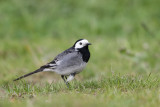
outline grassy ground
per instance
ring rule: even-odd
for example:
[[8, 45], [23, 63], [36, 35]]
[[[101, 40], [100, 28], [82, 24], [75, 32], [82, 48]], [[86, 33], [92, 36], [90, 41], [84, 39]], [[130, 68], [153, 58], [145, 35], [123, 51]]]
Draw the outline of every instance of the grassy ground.
[[[70, 107], [75, 106], [79, 107], [84, 106], [118, 106], [122, 107], [126, 106], [131, 107], [139, 106], [140, 107], [157, 107], [160, 103], [160, 50], [159, 46], [160, 40], [160, 32], [158, 28], [160, 27], [159, 0], [121, 0], [117, 1], [109, 0], [81, 0], [77, 1], [73, 0], [47, 0], [43, 1], [35, 0], [1, 0], [0, 3], [0, 60], [0, 106], [3, 107], [11, 106], [15, 107], [28, 106], [65, 106]], [[17, 82], [13, 82], [12, 80], [24, 74], [32, 71], [36, 69], [40, 66], [50, 61], [59, 53], [71, 46], [78, 38], [86, 38], [93, 44], [90, 48], [91, 54], [91, 58], [85, 70], [76, 76], [76, 80], [72, 81], [68, 89], [59, 75], [49, 72], [39, 73]]]

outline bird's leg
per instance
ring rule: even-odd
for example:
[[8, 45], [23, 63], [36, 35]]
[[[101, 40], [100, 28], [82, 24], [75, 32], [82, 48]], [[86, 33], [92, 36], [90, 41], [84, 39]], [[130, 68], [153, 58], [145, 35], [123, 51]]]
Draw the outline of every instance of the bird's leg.
[[66, 78], [67, 80], [67, 77], [63, 75], [61, 75], [62, 80], [63, 79], [69, 89], [69, 83], [64, 79]]
[[65, 83], [66, 81], [64, 77], [66, 76], [62, 75], [61, 76], [61, 77], [64, 81]]
[[67, 76], [65, 76], [66, 81], [67, 80]]
[[74, 79], [75, 75], [75, 73], [71, 74], [70, 74], [67, 80], [67, 82], [68, 82]]
[[[67, 79], [67, 76], [61, 75], [62, 78], [66, 84], [69, 89], [69, 81], [73, 80], [75, 76], [75, 73], [72, 73], [72, 75], [71, 73]], [[66, 79], [66, 80], [65, 81], [65, 79]]]

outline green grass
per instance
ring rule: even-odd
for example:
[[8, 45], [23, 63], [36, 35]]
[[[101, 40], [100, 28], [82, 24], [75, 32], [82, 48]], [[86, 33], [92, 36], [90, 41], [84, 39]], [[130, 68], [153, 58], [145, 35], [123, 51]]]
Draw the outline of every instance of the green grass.
[[[63, 82], [54, 83], [50, 84], [46, 83], [45, 84], [33, 83], [28, 83], [24, 81], [21, 81], [17, 83], [7, 84], [6, 84], [2, 86], [4, 90], [7, 90], [8, 95], [4, 98], [8, 105], [12, 105], [17, 106], [17, 105], [21, 106], [22, 105], [28, 103], [35, 106], [45, 105], [50, 106], [80, 106], [87, 106], [85, 105], [92, 106], [107, 106], [105, 105], [112, 106], [137, 106], [137, 104], [140, 106], [148, 106], [148, 107], [157, 105], [160, 103], [159, 98], [159, 94], [157, 97], [157, 93], [159, 93], [159, 86], [160, 86], [159, 82], [160, 82], [159, 78], [154, 78], [150, 75], [146, 77], [132, 76], [127, 76], [129, 75], [124, 76], [118, 75], [113, 75], [108, 78], [102, 77], [104, 78], [96, 80], [91, 80], [79, 82], [80, 81], [75, 81], [70, 84], [70, 88], [68, 89]], [[8, 100], [9, 98], [9, 103], [6, 99]]]
[[[160, 102], [160, 50], [159, 46], [160, 40], [160, 27], [159, 0], [121, 0], [117, 1], [111, 0], [75, 0], [20, 0], [1, 0], [0, 3], [0, 82], [0, 107], [8, 107], [35, 106], [39, 107], [48, 106], [54, 107], [61, 106], [71, 107], [94, 106], [109, 106], [113, 107], [117, 106], [122, 107], [155, 107], [159, 106]], [[78, 38], [86, 38], [94, 45], [90, 46], [91, 58], [85, 70], [78, 75], [76, 75], [76, 79], [70, 83], [70, 88], [67, 88], [60, 76], [54, 73], [49, 72], [39, 73], [14, 83], [12, 80], [24, 74], [32, 71], [52, 60], [57, 54], [70, 47]]]

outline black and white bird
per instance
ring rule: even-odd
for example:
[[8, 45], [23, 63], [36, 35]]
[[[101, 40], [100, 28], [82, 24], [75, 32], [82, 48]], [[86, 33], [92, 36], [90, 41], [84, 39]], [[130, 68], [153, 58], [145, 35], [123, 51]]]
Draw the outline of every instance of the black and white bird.
[[[14, 81], [19, 80], [23, 78], [39, 72], [50, 71], [52, 71], [56, 73], [61, 75], [62, 79], [63, 79], [67, 86], [68, 88], [69, 81], [73, 80], [76, 74], [80, 73], [85, 67], [90, 58], [90, 53], [88, 47], [88, 46], [92, 44], [87, 41], [89, 40], [84, 39], [80, 39], [75, 42], [75, 43], [72, 47], [59, 54], [55, 57], [53, 61], [50, 62], [45, 65], [42, 66], [38, 69], [32, 72], [22, 76], [14, 80]], [[68, 79], [67, 77], [68, 75]]]

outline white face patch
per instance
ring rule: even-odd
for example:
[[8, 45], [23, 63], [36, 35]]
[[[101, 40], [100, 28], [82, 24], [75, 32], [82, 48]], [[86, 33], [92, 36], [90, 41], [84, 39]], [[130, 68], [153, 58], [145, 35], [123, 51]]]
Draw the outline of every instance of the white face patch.
[[79, 41], [75, 44], [75, 49], [79, 49], [84, 47], [85, 46], [89, 44], [88, 40], [84, 39]]

